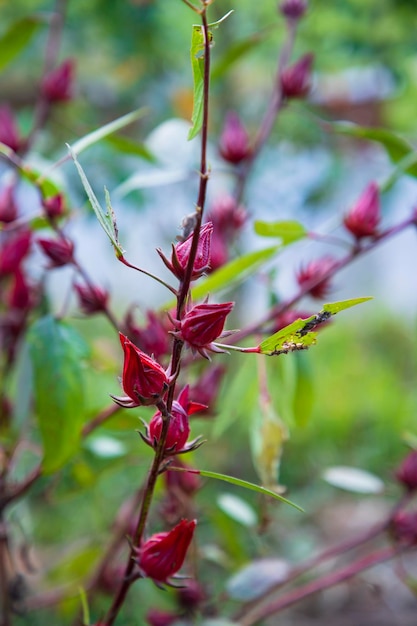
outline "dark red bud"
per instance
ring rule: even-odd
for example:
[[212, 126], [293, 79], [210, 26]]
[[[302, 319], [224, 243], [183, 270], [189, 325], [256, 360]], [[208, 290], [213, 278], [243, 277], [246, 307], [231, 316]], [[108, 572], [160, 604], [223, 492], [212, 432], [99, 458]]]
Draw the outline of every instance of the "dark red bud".
[[0, 109], [0, 142], [4, 144], [16, 152], [22, 147], [22, 143], [18, 129], [12, 112], [8, 106], [2, 106]]
[[83, 285], [75, 284], [75, 289], [78, 295], [80, 307], [85, 314], [89, 315], [101, 312], [106, 310], [107, 303], [109, 296], [107, 291], [96, 286]]
[[226, 302], [228, 303], [214, 304], [204, 303], [192, 307], [184, 316], [180, 324], [180, 337], [191, 346], [201, 352], [203, 348], [212, 349], [211, 344], [222, 335], [226, 318], [233, 309], [234, 302]]
[[41, 90], [43, 97], [51, 103], [65, 102], [71, 100], [73, 96], [73, 88], [75, 69], [73, 60], [67, 59], [60, 65], [46, 75], [42, 81]]
[[286, 99], [297, 98], [305, 98], [310, 90], [311, 84], [311, 74], [313, 59], [313, 54], [306, 54], [297, 61], [297, 62], [283, 70], [281, 76], [281, 87], [283, 95]]
[[[213, 232], [213, 225], [210, 221], [201, 226], [196, 256], [194, 262], [191, 278], [195, 279], [201, 276], [210, 267], [211, 245], [211, 240]], [[174, 274], [181, 280], [184, 278], [189, 259], [192, 246], [193, 234], [191, 234], [184, 242], [180, 242], [173, 247], [173, 251], [171, 259]]]
[[168, 329], [164, 318], [153, 311], [147, 311], [146, 316], [147, 322], [145, 326], [141, 327], [137, 326], [134, 321], [132, 309], [126, 315], [124, 322], [125, 332], [141, 350], [148, 354], [152, 354], [157, 359], [167, 354], [170, 348], [170, 336], [167, 331], [172, 329], [172, 323]]
[[17, 268], [14, 273], [12, 286], [9, 297], [9, 306], [13, 309], [18, 309], [23, 311], [27, 309], [31, 303], [32, 297], [32, 293], [24, 275], [20, 268]]
[[25, 230], [16, 235], [12, 238], [6, 241], [0, 251], [0, 276], [11, 273], [14, 273], [30, 250], [31, 238], [31, 232]]
[[392, 532], [394, 537], [400, 544], [408, 546], [417, 546], [417, 511], [399, 511], [394, 517], [392, 524]]
[[301, 18], [305, 13], [307, 9], [307, 4], [306, 0], [283, 0], [279, 8], [280, 12], [288, 19], [293, 20], [297, 20]]
[[297, 281], [301, 288], [302, 287], [306, 286], [311, 282], [313, 285], [308, 292], [313, 298], [321, 299], [328, 295], [331, 288], [330, 279], [329, 277], [325, 277], [330, 270], [335, 265], [335, 260], [331, 257], [323, 257], [320, 259], [312, 261], [298, 272], [297, 277]]
[[247, 219], [247, 211], [242, 205], [238, 205], [233, 197], [228, 195], [223, 195], [216, 200], [210, 208], [207, 219], [213, 223], [214, 231], [215, 236], [220, 231], [222, 235], [226, 235], [231, 238], [243, 227]]
[[368, 186], [344, 219], [344, 225], [357, 239], [374, 236], [381, 218], [380, 211], [379, 189], [377, 185], [372, 182]]
[[237, 165], [246, 159], [251, 155], [251, 151], [248, 134], [238, 115], [231, 111], [227, 116], [221, 135], [219, 149], [221, 156], [228, 162]]
[[59, 193], [43, 200], [42, 205], [48, 217], [53, 220], [57, 218], [62, 217], [65, 213], [65, 206], [64, 199], [63, 195]]
[[156, 609], [150, 609], [146, 616], [147, 623], [151, 626], [170, 626], [177, 621], [179, 616], [177, 614], [169, 612]]
[[178, 599], [180, 606], [188, 612], [193, 613], [201, 604], [206, 599], [206, 595], [200, 584], [194, 580], [189, 580], [184, 582], [184, 586], [178, 589]]
[[14, 221], [17, 217], [18, 213], [18, 209], [15, 201], [14, 194], [14, 185], [9, 185], [3, 189], [0, 195], [0, 222], [6, 224]]
[[56, 268], [64, 266], [72, 262], [73, 260], [74, 245], [72, 241], [66, 239], [62, 237], [59, 239], [38, 239], [37, 242], [41, 249], [51, 262], [50, 267], [52, 268]]
[[415, 491], [417, 488], [417, 450], [412, 450], [403, 461], [398, 469], [396, 473], [396, 477], [399, 482], [409, 491]]
[[[192, 495], [201, 488], [202, 485], [200, 476], [190, 471], [181, 471], [167, 470], [164, 474], [165, 483], [168, 492], [173, 492], [175, 493], [182, 492], [188, 495]], [[181, 461], [179, 457], [175, 457], [173, 465], [185, 469], [191, 469], [191, 467]]]
[[[165, 451], [172, 453], [181, 452], [185, 448], [190, 432], [189, 420], [187, 412], [183, 409], [179, 403], [174, 401], [172, 407], [165, 447]], [[162, 414], [158, 411], [150, 421], [147, 433], [147, 437], [153, 445], [158, 443], [162, 432], [163, 424]]]

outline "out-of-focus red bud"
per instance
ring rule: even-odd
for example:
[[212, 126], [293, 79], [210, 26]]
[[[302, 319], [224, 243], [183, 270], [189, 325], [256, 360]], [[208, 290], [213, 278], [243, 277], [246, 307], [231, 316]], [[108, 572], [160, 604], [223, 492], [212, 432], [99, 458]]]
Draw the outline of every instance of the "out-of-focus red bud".
[[167, 582], [169, 578], [179, 571], [183, 564], [197, 524], [196, 520], [183, 520], [170, 531], [154, 534], [137, 549], [137, 563], [142, 574], [158, 582]]
[[371, 237], [375, 235], [381, 218], [380, 209], [379, 187], [373, 182], [371, 182], [360, 197], [358, 201], [344, 218], [344, 226], [358, 239], [365, 237]]
[[16, 219], [18, 214], [18, 209], [14, 197], [14, 185], [9, 185], [4, 188], [0, 194], [0, 222], [4, 223], [4, 224], [12, 222]]
[[75, 70], [74, 60], [68, 59], [46, 75], [43, 80], [41, 86], [41, 92], [45, 99], [52, 103], [64, 102], [72, 99], [73, 95], [73, 89]]
[[105, 310], [108, 302], [109, 294], [107, 291], [97, 286], [93, 286], [76, 284], [74, 287], [78, 295], [80, 307], [85, 314], [89, 315], [101, 312]]
[[0, 251], [0, 277], [7, 274], [14, 273], [20, 265], [23, 260], [29, 252], [31, 243], [31, 231], [25, 230], [6, 241]]
[[65, 214], [65, 208], [64, 197], [60, 193], [42, 200], [42, 205], [48, 217], [53, 220], [54, 219], [61, 217]]
[[218, 269], [227, 263], [229, 259], [229, 251], [227, 243], [221, 231], [216, 230], [213, 234], [211, 245], [211, 254], [210, 269], [208, 273], [210, 273]]
[[150, 626], [171, 626], [174, 622], [178, 620], [179, 616], [173, 613], [156, 609], [150, 609], [146, 615], [147, 624]]
[[73, 242], [62, 237], [59, 239], [48, 239], [40, 238], [36, 241], [51, 262], [50, 267], [55, 268], [61, 267], [71, 263], [73, 259], [74, 246]]
[[251, 151], [248, 133], [238, 115], [234, 111], [227, 114], [224, 126], [220, 138], [219, 150], [222, 157], [228, 162], [237, 165], [246, 159], [251, 155]]
[[234, 302], [230, 302], [218, 304], [210, 304], [206, 302], [192, 307], [184, 316], [180, 323], [180, 329], [177, 334], [194, 349], [198, 351], [203, 357], [208, 358], [207, 350], [216, 351], [222, 351], [211, 343], [217, 339], [224, 335], [223, 330], [226, 318], [233, 309]]
[[395, 539], [401, 544], [408, 546], [417, 546], [417, 511], [399, 511], [394, 517], [392, 524], [392, 532]]
[[296, 20], [300, 19], [305, 13], [307, 9], [307, 4], [306, 0], [283, 0], [279, 8], [280, 11], [287, 19]]
[[216, 200], [210, 208], [208, 215], [208, 220], [212, 222], [214, 227], [214, 235], [219, 231], [224, 235], [225, 233], [229, 236], [233, 237], [243, 226], [247, 219], [247, 211], [242, 205], [238, 205], [233, 197], [228, 195], [223, 195]]
[[283, 96], [288, 99], [295, 98], [304, 98], [307, 96], [311, 86], [311, 74], [313, 59], [313, 54], [307, 54], [302, 57], [294, 64], [284, 69], [281, 74], [281, 87]]
[[22, 141], [12, 112], [8, 106], [0, 106], [0, 142], [4, 144], [16, 152], [22, 147]]
[[178, 589], [178, 600], [181, 607], [185, 609], [187, 613], [193, 613], [201, 604], [206, 598], [206, 595], [200, 584], [194, 580], [184, 581], [184, 586]]
[[[210, 268], [210, 257], [211, 241], [213, 230], [213, 223], [207, 222], [201, 227], [197, 249], [196, 257], [195, 257], [191, 279], [194, 280], [198, 278]], [[177, 244], [172, 247], [171, 261], [169, 261], [159, 249], [157, 251], [167, 267], [181, 281], [185, 276], [186, 270], [190, 256], [192, 246], [193, 232], [186, 240]]]
[[133, 408], [142, 405], [153, 405], [160, 399], [165, 392], [169, 383], [169, 379], [163, 367], [153, 359], [143, 352], [136, 346], [124, 335], [120, 333], [120, 340], [124, 353], [124, 361], [122, 381], [122, 386], [125, 393], [126, 397], [111, 396], [116, 403], [126, 408]]
[[[166, 487], [169, 492], [175, 492], [173, 493], [182, 492], [188, 495], [192, 495], [201, 488], [202, 485], [200, 476], [190, 471], [176, 471], [168, 469], [164, 474]], [[174, 466], [182, 468], [185, 470], [192, 468], [181, 461], [179, 457], [174, 459]]]
[[28, 284], [24, 275], [20, 268], [17, 268], [13, 276], [13, 281], [9, 297], [9, 306], [13, 309], [26, 310], [31, 303], [31, 297], [32, 295], [30, 287]]
[[403, 461], [400, 466], [396, 472], [396, 478], [409, 492], [417, 490], [417, 450], [412, 450]]
[[327, 295], [331, 289], [331, 279], [326, 277], [327, 274], [334, 265], [336, 261], [331, 257], [322, 257], [322, 258], [312, 261], [298, 272], [297, 277], [297, 281], [301, 288], [312, 282], [315, 285], [311, 287], [308, 292], [313, 298], [322, 299]]
[[[146, 353], [151, 354], [158, 359], [169, 352], [170, 344], [170, 336], [163, 319], [153, 311], [148, 311], [146, 314], [147, 322], [146, 326], [142, 327], [137, 326], [134, 321], [131, 309], [126, 315], [124, 323], [125, 332], [134, 342], [138, 347]], [[172, 326], [169, 330], [172, 330]]]
[[197, 382], [190, 391], [191, 396], [199, 399], [199, 401], [208, 406], [210, 410], [215, 405], [221, 382], [223, 379], [225, 372], [225, 368], [219, 364], [214, 366], [211, 366], [205, 369], [204, 373], [200, 376]]

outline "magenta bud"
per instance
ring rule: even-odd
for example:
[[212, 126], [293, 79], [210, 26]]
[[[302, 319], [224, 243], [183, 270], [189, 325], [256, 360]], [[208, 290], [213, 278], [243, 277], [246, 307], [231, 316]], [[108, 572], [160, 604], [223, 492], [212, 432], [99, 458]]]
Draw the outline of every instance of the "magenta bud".
[[134, 321], [132, 310], [129, 310], [125, 317], [124, 324], [125, 332], [141, 350], [148, 354], [152, 354], [157, 358], [161, 357], [169, 352], [170, 346], [170, 336], [167, 331], [173, 328], [167, 329], [161, 316], [152, 311], [147, 311], [146, 316], [147, 322], [145, 326], [141, 327], [137, 326]]
[[153, 405], [159, 400], [166, 391], [169, 381], [167, 374], [160, 364], [143, 352], [136, 346], [123, 334], [119, 333], [120, 340], [124, 353], [124, 362], [122, 380], [122, 386], [125, 393], [126, 397], [111, 396], [116, 403], [126, 408], [133, 408], [142, 405]]
[[169, 612], [156, 609], [150, 609], [146, 615], [146, 621], [149, 626], [170, 626], [178, 621], [179, 616], [177, 614]]
[[228, 195], [223, 195], [216, 200], [210, 208], [207, 219], [213, 223], [214, 231], [214, 236], [219, 232], [231, 239], [244, 225], [248, 217], [246, 209], [242, 206], [237, 204], [234, 198]]
[[25, 276], [18, 266], [14, 272], [12, 285], [9, 297], [9, 304], [10, 308], [23, 311], [27, 310], [31, 303], [32, 299], [32, 293], [29, 285], [26, 280]]
[[16, 153], [23, 145], [14, 116], [12, 112], [8, 106], [0, 106], [0, 142], [4, 144]]
[[[200, 476], [191, 471], [176, 471], [168, 469], [164, 474], [165, 482], [167, 491], [177, 494], [181, 492], [188, 495], [192, 495], [200, 489], [202, 485]], [[191, 467], [181, 461], [179, 457], [174, 459], [174, 465], [185, 470], [192, 469]]]
[[74, 287], [78, 295], [79, 303], [80, 307], [85, 314], [89, 315], [101, 312], [106, 310], [107, 303], [109, 296], [107, 291], [97, 286], [84, 285], [75, 284]]
[[306, 0], [284, 0], [279, 7], [280, 12], [288, 19], [293, 20], [297, 20], [301, 18], [305, 13], [307, 9], [307, 4]]
[[297, 277], [297, 281], [300, 287], [307, 286], [310, 282], [314, 285], [307, 291], [311, 296], [318, 299], [322, 299], [328, 294], [331, 289], [331, 278], [326, 276], [335, 263], [335, 260], [331, 257], [322, 257], [322, 258], [312, 261], [298, 272]]
[[167, 582], [169, 578], [179, 571], [182, 566], [192, 539], [197, 522], [194, 520], [189, 521], [183, 520], [170, 531], [154, 534], [137, 549], [137, 564], [144, 577], [148, 577], [158, 582]]
[[0, 251], [0, 277], [7, 274], [14, 273], [29, 252], [31, 243], [31, 231], [25, 230], [6, 241]]
[[234, 302], [230, 302], [218, 304], [210, 304], [206, 302], [192, 307], [184, 316], [180, 323], [180, 330], [178, 334], [189, 346], [198, 351], [207, 358], [206, 350], [212, 350], [216, 351], [216, 347], [211, 344], [223, 335], [223, 330], [226, 318], [233, 309]]
[[74, 61], [70, 59], [67, 59], [60, 65], [46, 75], [43, 80], [41, 86], [41, 93], [48, 102], [53, 103], [63, 102], [71, 100], [73, 96], [73, 87], [75, 70]]
[[38, 239], [37, 242], [41, 249], [51, 262], [50, 267], [55, 268], [62, 267], [72, 262], [73, 260], [74, 245], [72, 241], [68, 240], [63, 237], [59, 239]]
[[407, 490], [411, 492], [417, 490], [417, 450], [412, 450], [403, 461], [400, 466], [396, 472], [396, 478]]
[[367, 187], [357, 202], [348, 213], [344, 219], [344, 226], [358, 239], [365, 237], [371, 237], [375, 235], [381, 218], [380, 211], [379, 187], [372, 181]]
[[411, 547], [412, 546], [417, 546], [417, 511], [408, 511], [402, 510], [395, 515], [392, 521], [392, 533], [397, 542], [403, 545]]
[[294, 64], [284, 69], [281, 74], [281, 87], [283, 96], [288, 99], [297, 98], [305, 98], [310, 90], [311, 84], [311, 75], [313, 59], [313, 54], [307, 54], [302, 57]]
[[65, 208], [64, 199], [63, 195], [60, 193], [42, 200], [42, 205], [48, 217], [53, 220], [54, 219], [61, 217], [65, 214]]
[[0, 221], [4, 224], [11, 223], [17, 218], [18, 214], [18, 209], [14, 197], [14, 185], [9, 185], [4, 188], [0, 194]]
[[235, 165], [239, 164], [251, 155], [251, 151], [248, 134], [238, 115], [234, 111], [227, 114], [223, 129], [220, 138], [219, 149], [220, 153], [224, 160]]
[[[211, 239], [213, 231], [213, 226], [211, 222], [207, 222], [202, 226], [199, 235], [199, 239], [191, 277], [192, 281], [198, 278], [210, 268], [210, 259]], [[192, 246], [193, 232], [186, 240], [177, 244], [172, 246], [172, 250], [171, 261], [169, 261], [159, 249], [157, 251], [165, 264], [172, 273], [180, 280], [184, 280]]]

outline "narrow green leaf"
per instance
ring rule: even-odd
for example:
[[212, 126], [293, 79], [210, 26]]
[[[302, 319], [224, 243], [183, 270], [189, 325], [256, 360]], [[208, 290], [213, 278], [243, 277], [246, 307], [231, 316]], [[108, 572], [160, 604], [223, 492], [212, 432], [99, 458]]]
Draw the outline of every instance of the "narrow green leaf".
[[315, 328], [339, 312], [370, 300], [372, 297], [363, 297], [323, 305], [323, 309], [317, 314], [304, 319], [300, 318], [266, 339], [259, 345], [260, 353], [270, 356], [288, 353], [306, 349], [317, 342], [317, 332], [313, 332]]
[[[341, 122], [329, 123], [330, 128], [337, 133], [377, 142], [385, 148], [391, 160], [395, 163], [399, 162], [411, 153], [415, 152], [413, 146], [401, 137], [386, 129], [380, 128], [359, 126], [353, 123]], [[417, 176], [417, 164], [411, 163], [405, 171], [412, 176]]]
[[148, 112], [148, 108], [142, 107], [119, 118], [93, 131], [76, 141], [70, 148], [71, 154], [78, 155], [86, 149], [96, 143], [130, 124], [144, 116]]
[[83, 625], [88, 626], [89, 626], [90, 622], [90, 614], [88, 602], [87, 594], [84, 588], [80, 586], [78, 588], [82, 610], [83, 621]]
[[100, 224], [110, 240], [115, 250], [116, 256], [119, 258], [123, 257], [123, 250], [118, 239], [118, 234], [114, 212], [111, 206], [109, 194], [106, 188], [105, 190], [105, 194], [107, 210], [105, 211], [101, 206], [83, 170], [70, 146], [68, 144], [67, 146], [76, 166], [83, 185], [92, 207]]
[[120, 152], [126, 154], [140, 157], [150, 163], [155, 163], [157, 160], [151, 151], [147, 148], [145, 144], [137, 142], [133, 140], [123, 136], [119, 135], [113, 135], [106, 138], [107, 143], [108, 143]]
[[51, 473], [62, 467], [79, 448], [80, 438], [84, 417], [83, 361], [88, 350], [82, 338], [71, 326], [48, 315], [34, 323], [28, 334], [29, 353], [33, 369], [35, 409], [43, 443], [44, 456], [43, 461], [43, 473]]
[[255, 221], [254, 225], [254, 229], [257, 234], [266, 237], [277, 237], [281, 239], [283, 245], [290, 244], [307, 236], [308, 232], [302, 224], [296, 221], [286, 221], [272, 222], [270, 223], [262, 221]]
[[[301, 507], [271, 490], [247, 481], [235, 477], [206, 470], [197, 469], [199, 470], [191, 470], [196, 474], [233, 484], [273, 498], [290, 505], [291, 506], [302, 512], [305, 512]], [[191, 471], [183, 468], [170, 467], [170, 470], [181, 471]]]
[[0, 37], [0, 71], [4, 69], [18, 54], [23, 51], [30, 41], [32, 37], [44, 20], [39, 16], [29, 16], [18, 20], [11, 24], [7, 31]]
[[22, 176], [24, 178], [37, 187], [41, 192], [43, 197], [49, 197], [57, 194], [60, 192], [60, 188], [51, 179], [41, 176], [38, 171], [28, 165], [7, 146], [0, 142], [0, 153], [15, 167], [16, 167]]
[[193, 101], [192, 126], [188, 135], [188, 140], [193, 139], [199, 132], [202, 126], [203, 114], [204, 76], [204, 67], [205, 63], [204, 56], [204, 35], [201, 25], [193, 25], [191, 47], [191, 60], [193, 79]]

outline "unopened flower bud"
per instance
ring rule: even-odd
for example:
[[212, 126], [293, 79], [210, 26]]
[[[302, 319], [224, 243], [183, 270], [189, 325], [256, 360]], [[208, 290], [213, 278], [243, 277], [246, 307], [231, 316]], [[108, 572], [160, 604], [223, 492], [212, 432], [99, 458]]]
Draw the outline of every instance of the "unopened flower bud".
[[238, 205], [233, 197], [228, 195], [223, 195], [215, 200], [208, 213], [208, 220], [213, 223], [215, 236], [219, 231], [228, 238], [232, 238], [243, 226], [247, 219], [247, 211], [242, 205]]
[[251, 152], [248, 134], [238, 115], [231, 111], [227, 116], [222, 133], [221, 133], [219, 150], [221, 155], [226, 161], [235, 165], [239, 164], [250, 156]]
[[59, 239], [45, 239], [41, 238], [36, 241], [51, 262], [50, 267], [55, 268], [62, 267], [72, 262], [73, 258], [74, 246], [73, 242], [62, 237]]
[[48, 217], [53, 220], [57, 218], [62, 217], [65, 213], [65, 208], [64, 199], [63, 195], [59, 193], [43, 200], [42, 205]]
[[11, 309], [17, 309], [23, 311], [27, 309], [31, 303], [32, 295], [30, 287], [26, 280], [25, 276], [19, 267], [17, 267], [13, 276], [13, 281], [8, 301], [8, 303]]
[[156, 609], [150, 609], [146, 615], [146, 621], [149, 626], [171, 626], [174, 622], [178, 621], [178, 615], [174, 613], [163, 611]]
[[124, 362], [122, 380], [122, 386], [125, 393], [126, 397], [111, 396], [116, 403], [126, 408], [133, 408], [142, 405], [151, 405], [156, 403], [162, 396], [165, 392], [169, 383], [169, 379], [163, 367], [153, 359], [143, 352], [136, 346], [124, 335], [120, 333], [120, 340], [124, 353]]
[[409, 491], [415, 491], [417, 488], [417, 450], [412, 450], [408, 455], [403, 461], [396, 473], [396, 477], [399, 482]]
[[306, 0], [283, 0], [279, 8], [280, 12], [288, 19], [293, 20], [298, 20], [303, 16], [307, 9], [307, 4]]
[[18, 209], [14, 197], [14, 185], [9, 185], [4, 188], [0, 194], [0, 221], [4, 224], [10, 223], [14, 221], [17, 217], [18, 213]]
[[67, 59], [60, 65], [46, 75], [42, 81], [41, 90], [42, 94], [47, 101], [51, 103], [65, 102], [71, 100], [73, 96], [73, 88], [75, 68], [73, 60]]
[[392, 524], [392, 533], [397, 542], [403, 545], [411, 547], [417, 545], [417, 511], [408, 511], [402, 510], [395, 515]]
[[181, 607], [186, 610], [187, 613], [193, 613], [201, 604], [206, 598], [206, 594], [201, 586], [197, 581], [193, 580], [187, 580], [182, 587], [178, 589], [178, 601]]
[[[191, 279], [194, 280], [199, 277], [209, 269], [210, 265], [210, 257], [211, 241], [213, 230], [213, 223], [207, 222], [201, 227], [195, 260], [194, 261]], [[177, 244], [172, 247], [171, 261], [169, 261], [159, 249], [157, 251], [167, 267], [180, 280], [184, 280], [192, 246], [193, 236], [193, 232], [186, 240]]]
[[14, 273], [29, 252], [31, 243], [31, 231], [25, 230], [6, 241], [0, 251], [0, 276], [12, 273]]
[[378, 186], [372, 182], [368, 186], [344, 219], [344, 225], [357, 239], [374, 236], [381, 218], [380, 211], [380, 202]]
[[146, 312], [146, 325], [141, 327], [137, 326], [134, 320], [132, 310], [129, 310], [125, 317], [124, 324], [125, 333], [130, 337], [139, 348], [148, 354], [152, 354], [156, 359], [168, 354], [170, 347], [170, 336], [167, 331], [172, 329], [172, 324], [166, 316], [171, 328], [167, 328], [162, 317], [153, 311]]
[[75, 284], [74, 287], [78, 295], [80, 307], [85, 314], [89, 315], [101, 312], [106, 309], [109, 293], [105, 290], [93, 285], [85, 285]]
[[164, 477], [167, 491], [176, 494], [179, 492], [191, 495], [198, 491], [202, 485], [200, 476], [192, 471], [186, 471], [188, 469], [192, 469], [191, 467], [181, 461], [180, 457], [176, 457], [174, 465], [177, 467], [182, 468], [184, 471], [177, 471], [168, 469], [164, 474]]
[[311, 72], [313, 60], [313, 54], [306, 54], [297, 61], [297, 62], [283, 70], [281, 76], [281, 87], [283, 96], [288, 99], [295, 98], [305, 98], [310, 90], [311, 84]]
[[329, 292], [331, 288], [330, 279], [327, 275], [331, 268], [334, 266], [335, 262], [332, 257], [321, 257], [323, 258], [312, 261], [298, 272], [297, 277], [297, 281], [300, 287], [304, 287], [310, 283], [314, 285], [307, 291], [311, 296], [318, 299], [324, 298]]
[[182, 566], [197, 524], [196, 520], [183, 520], [170, 531], [154, 534], [137, 549], [137, 563], [143, 575], [161, 583], [167, 582]]
[[233, 309], [234, 302], [230, 302], [218, 304], [210, 304], [206, 302], [191, 308], [184, 316], [180, 323], [180, 328], [178, 335], [191, 347], [207, 358], [208, 358], [207, 350], [218, 351], [212, 342], [224, 335], [223, 330], [226, 318]]
[[8, 106], [0, 106], [0, 142], [4, 144], [16, 153], [22, 146], [22, 141], [13, 114]]

